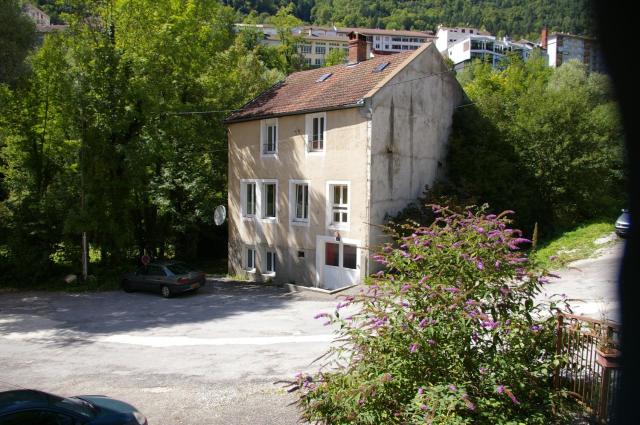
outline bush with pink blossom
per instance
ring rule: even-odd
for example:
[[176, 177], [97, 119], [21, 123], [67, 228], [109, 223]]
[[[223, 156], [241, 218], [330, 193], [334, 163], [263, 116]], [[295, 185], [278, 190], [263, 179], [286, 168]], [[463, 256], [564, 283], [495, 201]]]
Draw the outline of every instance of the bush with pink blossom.
[[498, 215], [488, 214], [481, 208], [468, 208], [461, 213], [433, 204], [436, 220], [428, 227], [409, 222], [394, 232], [394, 242], [384, 245], [374, 257], [385, 268], [372, 277], [360, 295], [346, 297], [333, 312], [317, 315], [336, 327], [337, 340], [324, 358], [325, 364], [313, 375], [298, 374], [291, 390], [298, 393], [303, 420], [329, 424], [533, 424], [562, 423], [566, 397], [552, 386], [552, 371], [566, 360], [554, 351], [555, 312], [560, 307], [554, 303], [537, 304], [534, 299], [550, 276], [534, 269], [522, 249], [529, 243], [518, 230], [510, 228], [510, 211]]

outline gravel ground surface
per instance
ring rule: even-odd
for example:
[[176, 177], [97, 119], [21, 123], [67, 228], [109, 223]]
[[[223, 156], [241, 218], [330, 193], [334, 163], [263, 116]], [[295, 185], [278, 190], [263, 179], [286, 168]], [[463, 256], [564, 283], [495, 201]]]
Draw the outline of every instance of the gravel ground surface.
[[297, 409], [289, 405], [294, 399], [276, 381], [290, 378], [298, 371], [311, 371], [317, 369], [309, 363], [326, 351], [332, 338], [330, 330], [312, 318], [316, 312], [335, 308], [336, 296], [305, 292], [291, 293], [282, 288], [216, 280], [210, 280], [200, 292], [165, 300], [156, 294], [112, 292], [76, 294], [33, 292], [0, 295], [0, 380], [11, 384], [48, 391], [61, 395], [104, 394], [127, 401], [139, 408], [148, 417], [150, 425], [277, 424], [296, 424], [298, 419]]

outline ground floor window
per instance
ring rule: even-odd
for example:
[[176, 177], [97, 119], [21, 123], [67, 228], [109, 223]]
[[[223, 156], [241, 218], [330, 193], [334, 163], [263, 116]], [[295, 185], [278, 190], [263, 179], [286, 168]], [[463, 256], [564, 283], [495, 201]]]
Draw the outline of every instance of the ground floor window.
[[246, 248], [246, 270], [249, 271], [255, 271], [255, 249], [251, 247]]
[[276, 272], [276, 267], [277, 259], [276, 261], [277, 256], [275, 251], [273, 251], [267, 250], [266, 255], [266, 268], [265, 266], [266, 273], [273, 274], [277, 273]]

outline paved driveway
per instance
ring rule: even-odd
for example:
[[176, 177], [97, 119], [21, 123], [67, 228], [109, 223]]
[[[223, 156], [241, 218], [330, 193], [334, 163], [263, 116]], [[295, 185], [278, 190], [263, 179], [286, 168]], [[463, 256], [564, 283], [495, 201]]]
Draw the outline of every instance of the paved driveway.
[[[617, 281], [624, 248], [624, 241], [618, 240], [614, 245], [604, 248], [593, 258], [583, 259], [569, 264], [567, 268], [554, 272], [559, 275], [561, 279], [553, 279], [544, 288], [544, 293], [549, 295], [554, 294], [565, 294], [570, 302], [573, 312], [579, 315], [585, 315], [597, 319], [620, 321]], [[545, 298], [543, 293], [540, 298]]]
[[64, 395], [89, 394], [104, 394], [129, 401], [146, 414], [152, 425], [188, 424], [193, 425], [234, 424], [295, 424], [298, 417], [295, 408], [287, 405], [294, 400], [275, 381], [292, 377], [299, 370], [316, 370], [309, 362], [326, 351], [331, 338], [330, 331], [312, 317], [316, 312], [331, 310], [337, 301], [332, 297], [307, 293], [289, 293], [282, 288], [210, 280], [200, 292], [166, 300], [155, 294], [114, 292], [79, 294], [38, 293], [0, 294], [0, 380], [17, 385], [36, 388]]

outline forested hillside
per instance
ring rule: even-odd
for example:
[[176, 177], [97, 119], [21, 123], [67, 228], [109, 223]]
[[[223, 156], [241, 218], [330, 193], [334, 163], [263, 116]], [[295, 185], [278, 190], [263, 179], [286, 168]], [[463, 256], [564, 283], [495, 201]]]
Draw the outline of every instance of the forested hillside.
[[[353, 26], [396, 29], [436, 29], [437, 25], [467, 25], [484, 28], [495, 34], [534, 38], [544, 25], [553, 31], [561, 31], [579, 34], [592, 34], [594, 30], [590, 15], [589, 2], [585, 0], [470, 0], [418, 0], [414, 1], [396, 0], [293, 0], [295, 15], [305, 22], [324, 25]], [[233, 7], [238, 13], [238, 21], [249, 15], [260, 22], [268, 20], [279, 8], [291, 3], [287, 0], [220, 0], [225, 4]], [[39, 0], [36, 2], [56, 20], [60, 11], [69, 10], [71, 0]]]
[[[495, 0], [475, 1], [453, 0], [419, 0], [415, 1], [393, 0], [302, 0], [294, 2], [296, 15], [305, 21], [317, 24], [334, 24], [340, 26], [351, 26], [374, 27], [394, 29], [435, 29], [438, 24], [451, 25], [467, 25], [486, 28], [491, 33], [527, 36], [538, 34], [541, 28], [546, 25], [553, 31], [562, 31], [580, 34], [589, 34], [593, 32], [588, 0]], [[289, 2], [285, 0], [223, 0], [244, 15], [254, 11], [258, 14], [273, 14], [279, 7]]]

